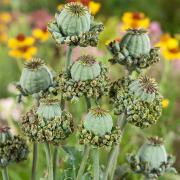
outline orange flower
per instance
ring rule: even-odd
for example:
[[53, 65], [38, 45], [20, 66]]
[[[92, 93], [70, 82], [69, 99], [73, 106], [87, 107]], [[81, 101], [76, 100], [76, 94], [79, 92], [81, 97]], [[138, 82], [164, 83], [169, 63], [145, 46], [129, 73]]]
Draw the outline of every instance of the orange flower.
[[9, 55], [16, 58], [22, 58], [26, 60], [28, 60], [32, 58], [37, 52], [37, 48], [34, 45], [35, 39], [32, 37], [27, 37], [23, 34], [20, 34], [15, 37], [17, 38], [10, 38], [8, 42], [8, 45], [11, 50], [9, 51]]
[[125, 30], [129, 29], [130, 28], [143, 28], [147, 29], [149, 27], [150, 23], [150, 19], [147, 17], [146, 17], [144, 13], [140, 12], [125, 12], [122, 17], [122, 29]]

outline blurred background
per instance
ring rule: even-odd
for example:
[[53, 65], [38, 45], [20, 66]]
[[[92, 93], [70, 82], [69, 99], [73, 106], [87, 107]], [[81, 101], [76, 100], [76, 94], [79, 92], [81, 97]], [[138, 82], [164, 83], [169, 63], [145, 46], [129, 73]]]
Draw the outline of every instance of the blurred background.
[[[161, 53], [161, 61], [155, 65], [147, 72], [158, 81], [161, 91], [164, 97], [162, 102], [163, 108], [163, 113], [161, 118], [156, 125], [144, 130], [140, 130], [133, 126], [128, 126], [122, 141], [122, 145], [121, 154], [118, 161], [119, 165], [125, 162], [125, 154], [132, 151], [136, 151], [148, 135], [157, 135], [165, 139], [165, 143], [169, 153], [171, 153], [177, 157], [175, 166], [180, 173], [180, 115], [179, 111], [180, 105], [180, 48], [179, 44], [180, 38], [180, 0], [98, 0], [79, 0], [90, 9], [91, 12], [95, 17], [97, 21], [102, 21], [105, 26], [105, 31], [101, 34], [98, 48], [81, 48], [77, 47], [74, 51], [73, 56], [73, 61], [81, 54], [90, 52], [109, 67], [111, 80], [113, 81], [123, 76], [124, 68], [118, 65], [116, 67], [109, 65], [108, 60], [111, 56], [106, 49], [106, 45], [112, 40], [120, 41], [127, 28], [138, 28], [142, 27], [148, 30], [152, 45], [160, 47]], [[62, 9], [64, 3], [71, 1], [49, 0], [0, 0], [0, 125], [9, 123], [13, 131], [21, 133], [18, 124], [20, 117], [27, 109], [31, 105], [31, 100], [25, 98], [25, 104], [18, 105], [16, 102], [17, 91], [14, 85], [19, 79], [24, 62], [34, 57], [39, 57], [45, 60], [45, 62], [57, 72], [61, 72], [64, 62], [65, 54], [66, 50], [66, 46], [57, 47], [46, 28], [48, 22], [53, 19], [55, 12]], [[22, 164], [10, 166], [10, 175], [13, 180], [29, 179], [30, 167], [30, 159]], [[81, 101], [77, 105], [71, 104], [76, 107], [71, 111], [77, 119], [81, 119], [83, 113], [85, 112], [83, 104], [85, 102]], [[39, 172], [39, 177], [43, 177], [45, 173], [43, 170], [45, 166], [43, 162], [43, 152], [40, 157]], [[180, 179], [180, 176], [167, 175], [161, 179], [172, 180]], [[140, 179], [140, 175], [134, 175], [130, 174], [127, 179]], [[73, 145], [76, 139], [73, 136], [68, 142]], [[27, 167], [26, 170], [21, 167]], [[117, 175], [121, 172], [117, 171]]]

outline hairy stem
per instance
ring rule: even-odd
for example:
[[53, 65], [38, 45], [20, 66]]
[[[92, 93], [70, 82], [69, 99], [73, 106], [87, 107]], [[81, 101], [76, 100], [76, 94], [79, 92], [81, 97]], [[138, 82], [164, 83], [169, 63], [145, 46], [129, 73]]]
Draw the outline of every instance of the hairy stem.
[[53, 161], [53, 176], [54, 180], [56, 180], [56, 173], [57, 169], [58, 157], [58, 148], [60, 147], [56, 146], [54, 148]]
[[3, 167], [5, 168], [2, 168], [2, 174], [3, 180], [9, 180], [8, 172], [7, 167]]
[[93, 151], [93, 157], [94, 171], [94, 180], [99, 180], [99, 174], [100, 176], [99, 172], [100, 174], [99, 163], [99, 149], [97, 148], [96, 147]]
[[[110, 152], [110, 156], [109, 157], [107, 166], [105, 172], [104, 176], [104, 180], [113, 179], [115, 170], [116, 169], [117, 161], [119, 153], [120, 148], [119, 144], [114, 146], [113, 146]], [[127, 122], [126, 119], [124, 112], [119, 118], [117, 122], [117, 125], [119, 125], [122, 131], [123, 131]], [[120, 140], [121, 142], [121, 137]]]
[[67, 70], [71, 64], [72, 63], [72, 59], [71, 56], [72, 58], [72, 53], [73, 47], [72, 46], [68, 46], [68, 47], [67, 51], [66, 56], [65, 69]]
[[53, 177], [54, 179], [53, 174], [53, 166], [52, 162], [51, 153], [50, 146], [48, 142], [46, 142], [45, 145], [46, 158], [47, 162], [48, 172], [48, 180], [54, 180]]

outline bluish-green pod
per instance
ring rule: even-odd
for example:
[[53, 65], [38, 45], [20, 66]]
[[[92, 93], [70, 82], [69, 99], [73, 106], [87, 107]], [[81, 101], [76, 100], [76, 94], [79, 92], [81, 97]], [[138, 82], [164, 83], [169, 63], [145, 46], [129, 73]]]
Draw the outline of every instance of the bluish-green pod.
[[62, 112], [59, 101], [58, 99], [43, 99], [42, 101], [41, 99], [40, 105], [37, 110], [37, 112], [38, 116], [46, 120], [50, 120], [55, 118], [56, 117], [61, 117]]
[[98, 62], [95, 61], [95, 58], [89, 55], [83, 55], [85, 56], [81, 56], [72, 66], [70, 71], [72, 79], [75, 81], [83, 81], [92, 80], [99, 76], [101, 72], [101, 68]]
[[41, 60], [37, 59], [34, 59], [26, 63], [21, 75], [20, 82], [20, 84], [24, 92], [25, 92], [28, 94], [32, 94], [37, 93], [41, 91], [43, 91], [47, 89], [52, 85], [53, 81], [52, 73], [50, 71], [44, 64]]
[[58, 26], [64, 35], [69, 36], [76, 35], [80, 35], [81, 33], [89, 31], [90, 27], [91, 20], [91, 16], [87, 8], [80, 3], [76, 2], [73, 2], [66, 4], [60, 13], [55, 16]]
[[9, 128], [7, 127], [3, 128], [0, 128], [0, 145], [2, 143], [6, 143], [7, 141], [12, 139], [12, 136], [10, 132], [9, 133]]
[[159, 95], [160, 94], [156, 83], [155, 80], [146, 76], [141, 76], [139, 79], [135, 80], [132, 81], [129, 86], [130, 92], [132, 92], [136, 97], [141, 99], [141, 100], [149, 103], [153, 102], [157, 95], [157, 94]]
[[141, 29], [137, 30], [138, 29], [131, 29], [127, 31], [127, 32], [120, 42], [120, 48], [122, 49], [126, 49], [129, 53], [129, 55], [135, 58], [142, 57], [140, 56], [147, 55], [150, 51], [151, 47], [150, 40], [145, 30]]
[[167, 154], [166, 150], [164, 146], [161, 142], [157, 142], [160, 141], [154, 138], [151, 138], [150, 141], [146, 142], [140, 149], [138, 153], [138, 155], [140, 162], [144, 163], [148, 163], [148, 166], [150, 171], [154, 169], [159, 169], [162, 164], [163, 163], [167, 163]]
[[102, 136], [106, 134], [107, 133], [111, 133], [112, 127], [113, 127], [113, 123], [111, 115], [106, 111], [98, 107], [99, 108], [92, 109], [90, 110], [85, 119], [84, 124], [83, 124], [85, 129], [95, 134], [95, 135]]

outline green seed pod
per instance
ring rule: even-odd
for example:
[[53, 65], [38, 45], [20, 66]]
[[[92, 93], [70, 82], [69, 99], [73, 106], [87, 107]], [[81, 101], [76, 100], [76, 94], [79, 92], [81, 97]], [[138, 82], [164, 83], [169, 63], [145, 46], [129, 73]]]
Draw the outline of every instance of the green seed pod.
[[140, 30], [134, 29], [129, 29], [126, 34], [122, 39], [120, 43], [120, 48], [128, 50], [130, 56], [135, 57], [135, 58], [139, 57], [143, 55], [147, 55], [150, 51], [151, 47], [150, 40], [145, 30], [143, 29], [138, 29]]
[[111, 101], [114, 107], [114, 113], [118, 115], [122, 113], [126, 113], [126, 117], [127, 121], [128, 122], [136, 126], [141, 128], [145, 128], [155, 124], [161, 115], [162, 111], [162, 96], [158, 93], [155, 94], [155, 96], [154, 100], [150, 102], [148, 101], [144, 101], [141, 96], [137, 97], [133, 91], [130, 91], [130, 85], [132, 82], [132, 80], [128, 78], [124, 78], [112, 83], [110, 90], [110, 93]]
[[89, 131], [94, 133], [96, 135], [102, 136], [106, 134], [106, 133], [110, 133], [112, 129], [113, 125], [113, 123], [111, 115], [105, 110], [98, 107], [97, 108], [91, 109], [87, 115], [83, 125], [84, 125], [84, 128]]
[[0, 128], [0, 143], [6, 143], [7, 141], [12, 139], [12, 137], [9, 131], [9, 128], [7, 127], [3, 127], [5, 128]]
[[138, 156], [141, 163], [148, 163], [149, 170], [151, 171], [151, 170], [159, 168], [163, 163], [167, 163], [167, 159], [168, 155], [167, 156], [166, 150], [163, 144], [162, 139], [160, 139], [156, 137], [152, 137], [147, 140], [149, 141], [142, 145], [142, 146], [139, 151], [137, 155]]
[[27, 159], [28, 154], [29, 152], [28, 147], [25, 141], [25, 140], [18, 136], [14, 136], [9, 132], [9, 128], [1, 128], [0, 131], [0, 167], [5, 167], [9, 165], [11, 163], [15, 162], [17, 163], [26, 159]]
[[36, 109], [33, 108], [23, 116], [21, 120], [22, 129], [23, 131], [28, 137], [31, 141], [36, 141], [41, 143], [46, 142], [48, 142], [52, 144], [57, 145], [63, 140], [73, 133], [74, 129], [74, 122], [72, 116], [69, 112], [63, 111], [61, 114], [61, 116], [56, 116], [50, 120], [48, 120], [44, 118], [37, 115], [37, 113]]
[[53, 78], [51, 73], [49, 70], [40, 59], [32, 59], [32, 60], [25, 63], [25, 66], [21, 75], [20, 82], [20, 84], [24, 92], [28, 94], [33, 94], [37, 93], [41, 91], [45, 91], [47, 89], [51, 86], [53, 82]]
[[157, 85], [154, 79], [150, 78], [149, 78], [146, 76], [141, 76], [140, 78], [131, 82], [129, 86], [130, 91], [138, 98], [139, 98], [143, 101], [149, 102], [149, 103], [153, 101], [154, 101], [154, 100], [159, 93]]
[[112, 53], [113, 57], [109, 61], [113, 64], [119, 63], [120, 64], [126, 66], [127, 70], [131, 72], [134, 71], [140, 72], [142, 68], [143, 69], [147, 68], [153, 64], [158, 62], [160, 60], [159, 49], [158, 47], [151, 48], [151, 46], [149, 38], [145, 30], [143, 29], [131, 29], [127, 31], [127, 32], [124, 36], [120, 42], [114, 41], [113, 41], [108, 44], [108, 50]]
[[71, 72], [71, 76], [74, 81], [83, 81], [92, 80], [99, 76], [101, 72], [101, 68], [98, 62], [96, 62], [94, 57], [89, 55], [86, 55], [79, 57], [72, 66], [70, 72]]
[[60, 13], [56, 15], [56, 19], [58, 27], [62, 30], [63, 34], [67, 36], [75, 35], [79, 35], [82, 33], [89, 31], [90, 27], [91, 20], [91, 16], [89, 12], [87, 7], [84, 6], [80, 3], [76, 2], [72, 2], [67, 4], [66, 4]]
[[60, 117], [62, 112], [61, 109], [60, 104], [58, 99], [53, 99], [47, 98], [49, 99], [43, 99], [40, 101], [40, 105], [37, 110], [37, 112], [38, 116], [45, 119], [46, 120], [50, 120], [58, 116], [59, 117]]
[[130, 154], [127, 156], [127, 160], [130, 165], [131, 169], [136, 173], [140, 173], [144, 175], [147, 179], [158, 179], [158, 177], [162, 176], [165, 172], [172, 173], [177, 173], [176, 169], [171, 166], [175, 163], [175, 159], [172, 155], [168, 155], [164, 146], [162, 139], [161, 139], [157, 137], [150, 137], [147, 142], [143, 145], [142, 146], [136, 155], [134, 154]]

